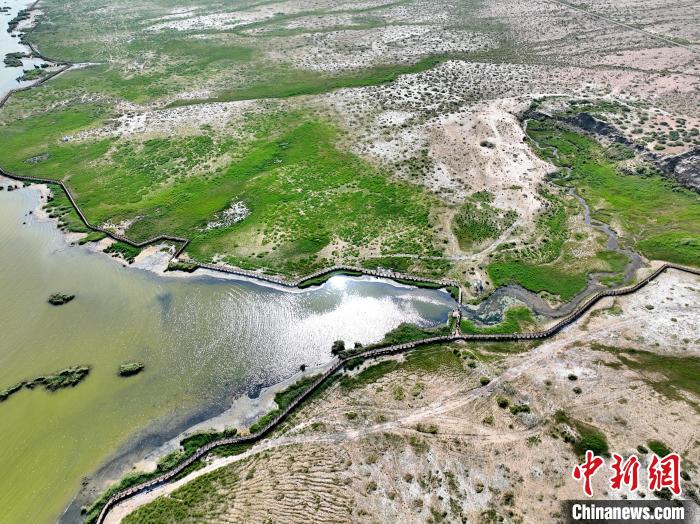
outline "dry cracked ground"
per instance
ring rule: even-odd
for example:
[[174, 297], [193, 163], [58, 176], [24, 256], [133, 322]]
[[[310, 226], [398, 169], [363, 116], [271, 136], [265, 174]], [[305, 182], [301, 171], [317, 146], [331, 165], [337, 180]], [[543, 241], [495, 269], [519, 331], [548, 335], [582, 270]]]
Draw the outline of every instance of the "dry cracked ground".
[[[300, 411], [270, 438], [242, 455], [215, 460], [183, 480], [132, 499], [112, 512], [109, 521], [140, 522], [148, 521], [273, 522], [553, 522], [561, 518], [560, 500], [581, 498], [581, 486], [571, 478], [572, 467], [580, 461], [569, 439], [579, 439], [581, 426], [603, 433], [611, 451], [627, 456], [636, 452], [645, 468], [649, 441], [659, 440], [683, 456], [683, 494], [698, 501], [700, 397], [696, 386], [678, 378], [679, 367], [697, 366], [700, 358], [699, 278], [671, 270], [636, 295], [602, 301], [576, 325], [536, 347], [496, 346], [458, 344], [393, 358], [347, 376]], [[598, 498], [620, 498], [608, 488], [606, 471], [594, 477], [594, 492]], [[497, 404], [505, 398], [511, 406], [527, 405], [530, 411], [515, 414]], [[645, 488], [628, 495], [632, 498], [653, 497]], [[491, 379], [482, 387], [480, 377]]]

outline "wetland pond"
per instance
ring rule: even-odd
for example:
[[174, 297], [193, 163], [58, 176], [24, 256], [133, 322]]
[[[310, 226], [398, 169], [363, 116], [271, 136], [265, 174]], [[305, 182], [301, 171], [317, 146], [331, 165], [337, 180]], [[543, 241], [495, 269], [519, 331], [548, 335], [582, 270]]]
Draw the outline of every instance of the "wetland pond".
[[17, 31], [11, 33], [7, 30], [9, 22], [14, 18], [20, 10], [25, 8], [31, 5], [25, 0], [4, 0], [0, 3], [0, 7], [8, 7], [9, 9], [0, 13], [0, 99], [4, 96], [6, 92], [12, 89], [29, 85], [29, 82], [20, 82], [16, 79], [23, 75], [24, 70], [30, 70], [37, 66], [41, 65], [45, 61], [35, 58], [22, 58], [22, 66], [11, 67], [3, 63], [6, 54], [11, 53], [22, 53], [26, 54], [30, 51], [28, 47], [21, 44], [18, 34], [24, 24], [20, 25]]
[[[49, 393], [42, 388], [20, 390], [0, 404], [0, 504], [3, 522], [80, 522], [79, 505], [69, 503], [80, 490], [83, 477], [90, 476], [97, 485], [119, 477], [135, 463], [188, 428], [227, 411], [237, 396], [258, 394], [261, 388], [291, 379], [303, 363], [310, 368], [326, 365], [332, 358], [330, 350], [333, 340], [367, 343], [380, 340], [386, 332], [407, 321], [430, 327], [444, 323], [455, 304], [446, 291], [411, 288], [379, 279], [335, 277], [321, 287], [304, 290], [282, 290], [252, 282], [219, 277], [215, 273], [165, 274], [124, 267], [104, 254], [69, 245], [54, 223], [36, 218], [41, 196], [36, 188], [27, 187], [13, 191], [0, 191], [0, 295], [3, 307], [0, 316], [0, 391], [22, 380], [78, 365], [92, 365], [89, 375], [77, 386]], [[117, 375], [121, 362], [143, 361], [146, 370], [128, 379]], [[75, 299], [62, 306], [51, 306], [46, 299], [54, 292], [75, 294]], [[0, 185], [17, 184], [0, 178]]]

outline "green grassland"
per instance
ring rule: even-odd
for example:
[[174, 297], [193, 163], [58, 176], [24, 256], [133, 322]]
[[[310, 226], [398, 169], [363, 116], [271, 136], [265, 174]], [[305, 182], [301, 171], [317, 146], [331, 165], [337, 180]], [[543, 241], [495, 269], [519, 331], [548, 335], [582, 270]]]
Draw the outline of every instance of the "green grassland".
[[484, 334], [508, 334], [521, 332], [527, 327], [534, 324], [535, 320], [530, 309], [523, 306], [509, 308], [506, 311], [502, 322], [494, 326], [484, 327], [477, 326], [471, 321], [467, 319], [462, 319], [460, 328], [463, 333]]
[[491, 198], [487, 198], [483, 201], [479, 201], [478, 193], [462, 206], [453, 221], [453, 231], [457, 238], [462, 249], [469, 250], [474, 245], [487, 240], [497, 238], [514, 223], [518, 216], [515, 210], [503, 212], [489, 205]]
[[[622, 173], [617, 162], [611, 160], [604, 147], [592, 138], [563, 128], [551, 120], [543, 121], [531, 121], [528, 126], [528, 135], [541, 146], [540, 153], [556, 165], [570, 169], [570, 177], [560, 183], [574, 186], [591, 207], [593, 217], [619, 227], [622, 238], [649, 258], [698, 266], [700, 259], [700, 195], [685, 189], [658, 175], [653, 174], [644, 176]], [[554, 154], [554, 147], [558, 152], [558, 156]]]
[[[390, 174], [340, 149], [334, 123], [302, 108], [303, 100], [283, 106], [271, 100], [250, 113], [240, 129], [187, 131], [168, 136], [75, 138], [80, 132], [103, 126], [122, 114], [124, 101], [158, 107], [217, 101], [276, 98], [323, 93], [333, 89], [392, 82], [399, 74], [425, 70], [452, 56], [419, 56], [401, 63], [377, 63], [350, 72], [312, 73], [295, 68], [291, 60], [270, 58], [270, 52], [288, 47], [290, 39], [334, 29], [311, 21], [331, 13], [351, 15], [352, 23], [337, 29], [349, 31], [383, 27], [385, 11], [407, 1], [376, 7], [334, 6], [272, 16], [224, 29], [205, 28], [152, 30], [148, 29], [183, 3], [173, 0], [154, 3], [128, 2], [117, 10], [104, 0], [82, 0], [68, 6], [55, 0], [42, 2], [45, 18], [28, 36], [48, 55], [97, 65], [71, 71], [36, 89], [15, 94], [0, 114], [0, 131], [3, 141], [0, 164], [14, 173], [60, 179], [67, 183], [91, 222], [98, 224], [133, 221], [126, 234], [138, 242], [163, 233], [192, 238], [187, 254], [201, 261], [222, 260], [238, 266], [297, 276], [336, 261], [443, 276], [453, 267], [449, 260], [401, 258], [393, 254], [442, 255], [437, 218], [444, 204], [414, 185], [392, 181]], [[601, 249], [587, 257], [576, 257], [568, 216], [581, 212], [576, 203], [555, 191], [542, 191], [549, 207], [538, 223], [539, 239], [519, 250], [499, 250], [487, 270], [494, 286], [512, 282], [567, 299], [585, 287], [588, 275], [594, 271], [619, 272], [619, 263]], [[668, 210], [683, 194], [674, 190], [672, 196], [625, 218], [644, 235], [637, 243], [649, 256], [688, 261], [698, 252], [695, 216], [682, 228], [667, 220], [655, 231], [648, 230], [649, 210], [659, 205]], [[453, 228], [463, 248], [495, 237], [511, 224], [515, 216], [498, 212], [476, 196], [461, 209]], [[252, 11], [260, 2], [242, 0], [218, 5], [198, 0], [186, 3], [193, 16]], [[579, 191], [599, 202], [615, 188], [618, 181], [602, 167], [599, 176]], [[207, 224], [235, 202], [243, 202], [250, 214], [239, 222], [207, 230]], [[52, 210], [65, 228], [84, 231], [62, 196], [57, 195]], [[572, 163], [566, 148], [577, 147], [576, 155], [590, 155], [594, 148], [581, 140], [557, 137], [564, 153], [558, 161]], [[477, 3], [469, 1], [455, 11], [454, 27], [473, 28], [469, 17]], [[109, 9], [110, 16], [84, 15]], [[184, 98], [182, 94], [202, 91], [204, 95]], [[653, 177], [644, 179], [643, 184], [658, 184]], [[606, 209], [596, 209], [597, 216], [605, 217]], [[610, 284], [620, 279], [612, 274]]]
[[460, 374], [465, 372], [464, 366], [458, 355], [454, 352], [452, 347], [445, 345], [431, 345], [415, 349], [407, 354], [403, 360], [388, 360], [370, 365], [355, 375], [343, 377], [340, 382], [342, 388], [346, 390], [360, 388], [374, 383], [382, 377], [394, 371], [402, 371], [410, 374], [414, 373], [425, 374], [435, 373]]
[[[345, 260], [360, 259], [360, 249], [374, 242], [380, 253], [439, 254], [432, 229], [434, 212], [441, 204], [416, 186], [394, 181], [385, 173], [337, 147], [336, 127], [304, 110], [257, 112], [248, 116], [239, 132], [245, 140], [209, 133], [135, 141], [101, 138], [81, 140], [62, 139], [104, 122], [105, 110], [100, 105], [83, 105], [5, 122], [2, 130], [7, 146], [0, 155], [0, 164], [13, 173], [65, 180], [88, 218], [95, 224], [137, 219], [126, 232], [131, 240], [142, 241], [164, 233], [192, 238], [187, 253], [201, 262], [222, 254], [232, 264], [288, 274], [303, 274], [333, 262], [332, 255], [320, 256], [319, 252], [337, 240], [345, 247], [335, 255]], [[243, 202], [251, 212], [243, 221], [207, 230], [206, 224], [235, 201]], [[55, 207], [67, 227], [81, 228], [68, 214], [67, 200], [57, 196]], [[220, 168], [206, 169], [223, 157], [228, 160]], [[440, 274], [439, 270], [426, 269], [429, 274]]]
[[[0, 113], [0, 133], [3, 139], [0, 164], [11, 173], [64, 180], [91, 223], [99, 225], [132, 222], [125, 235], [138, 242], [166, 233], [193, 239], [186, 254], [200, 261], [222, 260], [241, 267], [296, 276], [336, 262], [387, 267], [441, 277], [452, 267], [448, 260], [392, 258], [392, 254], [441, 255], [436, 217], [444, 204], [414, 185], [392, 181], [389, 174], [340, 149], [335, 124], [303, 108], [303, 100], [293, 104], [260, 103], [239, 127], [238, 121], [222, 131], [207, 129], [125, 139], [106, 135], [83, 139], [79, 133], [108, 125], [123, 114], [125, 102], [159, 107], [216, 101], [274, 98], [321, 93], [337, 88], [380, 84], [394, 80], [399, 74], [424, 70], [439, 64], [447, 56], [424, 56], [400, 63], [381, 63], [348, 72], [310, 74], [295, 68], [289, 61], [267, 59], [269, 50], [283, 49], [294, 35], [328, 31], [329, 27], [286, 30], [286, 24], [329, 14], [351, 14], [353, 22], [345, 31], [368, 29], [383, 25], [382, 12], [407, 1], [373, 8], [345, 6], [275, 16], [228, 29], [147, 30], [182, 3], [171, 0], [154, 3], [128, 2], [117, 10], [103, 0], [84, 0], [68, 5], [52, 0], [42, 2], [44, 18], [28, 37], [47, 55], [95, 65], [70, 71], [35, 89], [15, 94]], [[251, 10], [261, 3], [241, 0], [226, 4], [186, 3], [193, 16]], [[57, 193], [49, 209], [65, 229], [86, 232], [64, 196]], [[236, 201], [244, 203], [250, 214], [242, 221], [209, 230], [206, 226]], [[209, 94], [201, 98], [183, 99], [181, 93], [201, 90]], [[109, 9], [110, 16], [84, 16]]]
[[[49, 22], [41, 24], [31, 32], [31, 38], [45, 54], [67, 60], [98, 64], [86, 72], [71, 72], [73, 91], [90, 92], [139, 103], [164, 99], [174, 105], [208, 102], [284, 97], [323, 93], [337, 88], [376, 85], [393, 81], [400, 74], [426, 70], [451, 57], [447, 55], [427, 55], [402, 63], [380, 63], [350, 72], [311, 73], [297, 69], [287, 61], [267, 57], [270, 50], [285, 49], [295, 37], [338, 31], [352, 32], [378, 28], [387, 25], [381, 14], [401, 4], [411, 4], [405, 0], [370, 8], [349, 6], [345, 8], [334, 6], [283, 14], [227, 28], [214, 29], [205, 27], [182, 30], [169, 29], [149, 30], [178, 7], [193, 8], [191, 16], [226, 15], [238, 11], [241, 15], [262, 4], [258, 2], [238, 1], [221, 4], [202, 2], [128, 2], [120, 9], [113, 9], [103, 0], [85, 0], [67, 5], [56, 0], [45, 0], [41, 5]], [[304, 20], [329, 15], [329, 25], [304, 27]], [[211, 94], [193, 99], [179, 97], [180, 92], [206, 89]], [[331, 24], [332, 16], [353, 15], [352, 24], [338, 25]], [[85, 12], [109, 9], [110, 16], [85, 16]], [[286, 28], [288, 22], [299, 22], [301, 27]]]
[[[643, 175], [627, 174], [621, 170], [620, 163], [630, 158], [630, 154], [621, 154], [619, 144], [607, 148], [588, 136], [563, 128], [552, 119], [528, 121], [527, 133], [536, 151], [544, 158], [562, 169], [554, 179], [557, 185], [574, 187], [590, 206], [593, 218], [612, 225], [619, 232], [622, 242], [637, 249], [649, 258], [697, 266], [700, 259], [700, 197], [691, 191], [678, 186], [658, 175], [642, 169]], [[548, 210], [539, 217], [538, 228], [544, 239], [524, 249], [500, 251], [488, 268], [488, 274], [494, 286], [514, 283], [536, 292], [546, 292], [567, 301], [585, 288], [590, 273], [604, 271], [611, 274], [600, 279], [603, 284], [618, 285], [627, 260], [622, 254], [601, 249], [585, 258], [572, 256], [572, 248], [575, 244], [568, 222], [568, 217], [579, 212], [575, 210], [576, 202], [553, 189], [543, 191], [542, 196], [548, 200]]]
[[573, 198], [550, 189], [542, 188], [541, 195], [546, 202], [546, 208], [537, 219], [538, 239], [525, 247], [518, 249], [507, 249], [499, 251], [487, 269], [492, 283], [495, 287], [511, 284], [518, 284], [534, 292], [545, 292], [567, 301], [586, 288], [589, 274], [595, 272], [609, 272], [613, 275], [620, 275], [626, 264], [626, 258], [622, 255], [605, 249], [602, 236], [597, 237], [596, 244], [600, 250], [585, 257], [575, 253], [581, 250], [570, 225], [570, 216], [577, 215], [582, 211], [578, 202]]
[[438, 336], [445, 336], [450, 334], [453, 329], [454, 320], [450, 317], [447, 323], [440, 326], [429, 328], [424, 328], [414, 324], [407, 323], [403, 323], [394, 329], [386, 333], [384, 337], [379, 343], [375, 344], [376, 347], [401, 344]]

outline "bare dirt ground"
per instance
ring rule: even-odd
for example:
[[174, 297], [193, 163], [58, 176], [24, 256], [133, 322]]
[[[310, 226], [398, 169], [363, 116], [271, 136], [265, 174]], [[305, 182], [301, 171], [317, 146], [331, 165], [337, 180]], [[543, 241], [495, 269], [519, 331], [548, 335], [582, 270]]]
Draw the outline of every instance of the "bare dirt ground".
[[[559, 500], [581, 498], [581, 487], [571, 478], [572, 467], [580, 461], [562, 436], [573, 428], [554, 422], [555, 413], [562, 409], [570, 418], [594, 426], [605, 435], [611, 450], [626, 456], [636, 452], [645, 468], [650, 458], [636, 449], [653, 439], [660, 440], [683, 457], [683, 467], [691, 480], [683, 481], [684, 495], [697, 498], [697, 467], [700, 462], [700, 449], [696, 429], [700, 423], [697, 395], [678, 388], [664, 389], [669, 379], [658, 371], [653, 373], [621, 364], [614, 352], [602, 348], [632, 348], [661, 356], [700, 357], [700, 327], [697, 323], [700, 279], [676, 272], [668, 272], [636, 295], [605, 301], [579, 323], [536, 348], [520, 353], [492, 353], [487, 346], [454, 346], [461, 363], [420, 368], [400, 365], [393, 371], [350, 387], [336, 385], [296, 415], [274, 436], [244, 455], [216, 460], [179, 482], [136, 497], [117, 508], [109, 517], [114, 523], [136, 508], [162, 495], [182, 500], [204, 520], [222, 522], [290, 522], [315, 521], [358, 522], [495, 521], [499, 516], [511, 522], [549, 522], [561, 518]], [[607, 488], [608, 471], [594, 477], [594, 492], [598, 498], [621, 498]], [[515, 415], [495, 403], [497, 398], [508, 398], [510, 405], [528, 404], [531, 412]], [[200, 483], [195, 492], [176, 489], [196, 477]], [[629, 498], [655, 497], [644, 488], [629, 494]], [[478, 385], [481, 375], [492, 379], [486, 387]]]

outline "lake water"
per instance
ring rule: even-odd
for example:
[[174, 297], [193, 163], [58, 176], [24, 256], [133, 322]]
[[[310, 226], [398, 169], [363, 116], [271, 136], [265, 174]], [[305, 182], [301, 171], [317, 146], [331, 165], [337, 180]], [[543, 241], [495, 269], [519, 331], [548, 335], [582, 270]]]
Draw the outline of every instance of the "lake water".
[[[22, 380], [80, 364], [93, 366], [89, 376], [75, 388], [49, 393], [41, 389], [21, 390], [0, 405], [0, 522], [53, 522], [80, 488], [81, 477], [91, 474], [115, 456], [117, 466], [129, 464], [193, 424], [227, 410], [234, 397], [290, 378], [303, 363], [310, 367], [324, 365], [331, 360], [330, 346], [335, 339], [372, 343], [403, 321], [433, 326], [445, 321], [454, 303], [446, 292], [411, 288], [377, 280], [335, 277], [319, 289], [287, 291], [208, 275], [168, 276], [121, 266], [107, 255], [68, 245], [53, 223], [40, 221], [28, 212], [40, 204], [38, 190], [28, 188], [0, 194], [0, 390]], [[116, 375], [119, 364], [130, 359], [145, 362], [145, 372], [126, 379]], [[56, 290], [77, 295], [74, 301], [59, 307], [48, 305], [47, 296]]]

